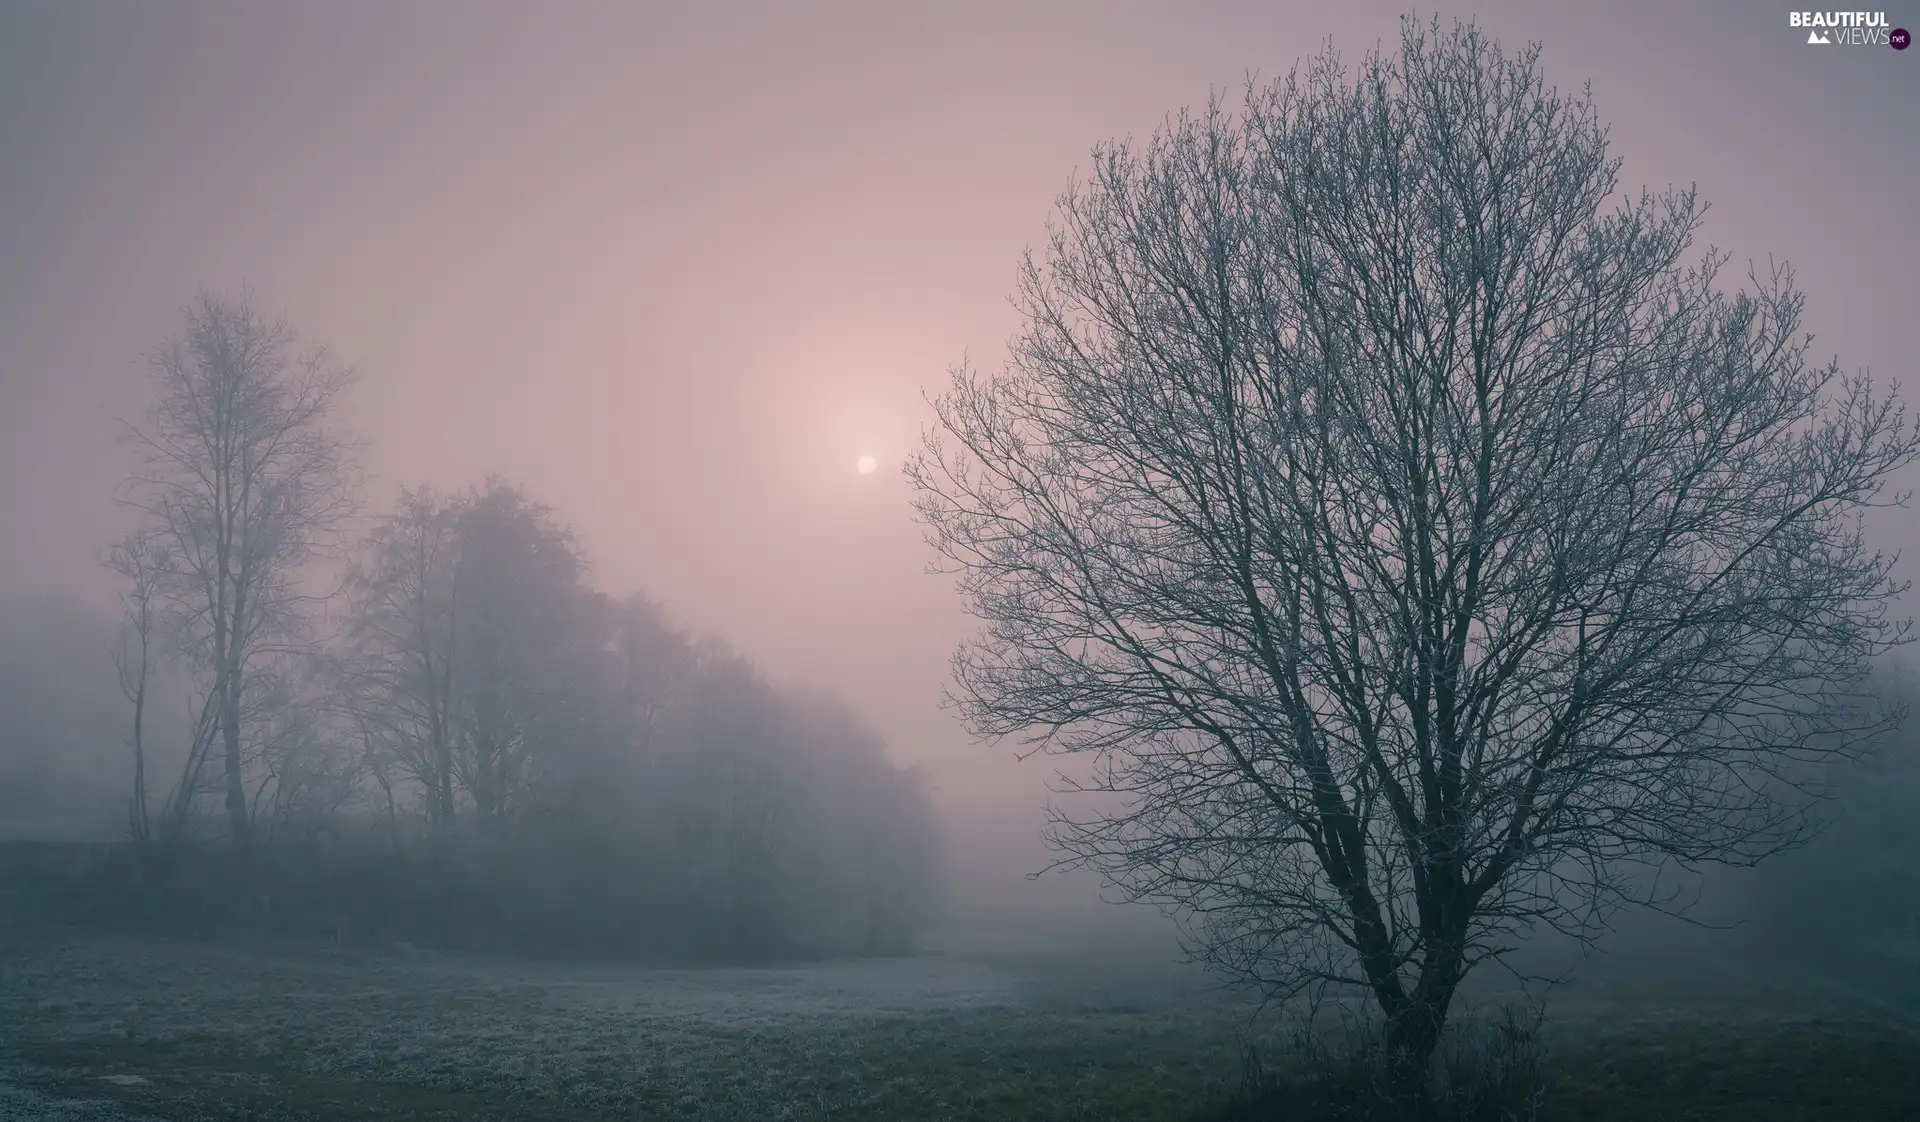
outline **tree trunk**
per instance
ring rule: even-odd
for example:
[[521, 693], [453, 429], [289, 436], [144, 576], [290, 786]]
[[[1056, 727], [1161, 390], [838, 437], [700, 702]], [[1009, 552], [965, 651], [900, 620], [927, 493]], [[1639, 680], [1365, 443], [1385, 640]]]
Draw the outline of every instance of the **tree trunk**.
[[1425, 1072], [1432, 1055], [1438, 1044], [1447, 1013], [1445, 1005], [1415, 999], [1409, 1001], [1388, 1022], [1386, 1043], [1396, 1065], [1409, 1081], [1417, 1081]]
[[135, 690], [132, 736], [135, 761], [134, 785], [130, 827], [136, 847], [144, 859], [151, 840], [144, 751], [144, 714], [147, 686], [148, 671], [145, 647], [147, 641], [143, 633], [141, 641], [143, 648], [137, 686]]
[[1461, 940], [1443, 938], [1439, 945], [1430, 945], [1421, 967], [1420, 979], [1398, 1008], [1388, 1008], [1387, 1046], [1398, 1075], [1410, 1092], [1424, 1093], [1426, 1076], [1446, 1022], [1452, 998], [1461, 979]]
[[453, 767], [450, 740], [445, 721], [436, 716], [433, 723], [434, 751], [436, 820], [439, 827], [443, 831], [451, 828], [454, 815], [452, 776]]
[[231, 838], [236, 849], [243, 853], [250, 849], [252, 839], [249, 803], [243, 782], [240, 740], [240, 682], [238, 670], [230, 667], [223, 684], [221, 727], [225, 757], [226, 803], [229, 818]]

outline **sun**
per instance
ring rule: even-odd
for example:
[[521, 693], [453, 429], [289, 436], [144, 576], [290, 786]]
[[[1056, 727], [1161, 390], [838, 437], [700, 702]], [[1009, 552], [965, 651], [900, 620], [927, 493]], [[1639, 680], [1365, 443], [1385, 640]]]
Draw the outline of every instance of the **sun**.
[[871, 455], [861, 455], [856, 462], [856, 470], [861, 474], [866, 475], [874, 473], [878, 467], [876, 458]]

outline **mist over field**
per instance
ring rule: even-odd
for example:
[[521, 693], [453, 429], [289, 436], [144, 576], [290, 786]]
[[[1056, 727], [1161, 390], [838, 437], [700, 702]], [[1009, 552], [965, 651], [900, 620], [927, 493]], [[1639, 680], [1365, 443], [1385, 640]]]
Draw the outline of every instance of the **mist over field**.
[[[0, 1118], [1900, 1118], [1920, 1109], [1920, 666], [1908, 645], [1920, 439], [1907, 412], [1920, 238], [1908, 217], [1920, 59], [1882, 44], [1812, 46], [1786, 13], [1732, 2], [1478, 6], [1208, 4], [121, 4], [0, 0]], [[1892, 11], [1858, 37], [1920, 21]]]

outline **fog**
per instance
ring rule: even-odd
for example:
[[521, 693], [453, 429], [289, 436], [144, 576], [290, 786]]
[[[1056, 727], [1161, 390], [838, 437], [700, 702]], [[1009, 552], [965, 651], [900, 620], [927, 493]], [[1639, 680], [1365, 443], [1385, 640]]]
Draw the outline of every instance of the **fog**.
[[[179, 3], [152, 5], [25, 0], [0, 7], [0, 838], [110, 841], [126, 834], [126, 708], [110, 658], [122, 581], [97, 556], [134, 524], [121, 487], [134, 462], [122, 432], [153, 400], [148, 356], [181, 333], [183, 309], [205, 294], [249, 297], [357, 373], [336, 418], [358, 441], [360, 510], [342, 540], [363, 538], [405, 485], [456, 496], [497, 474], [574, 534], [588, 586], [612, 603], [643, 595], [689, 643], [724, 642], [787, 698], [830, 696], [898, 768], [923, 772], [943, 837], [931, 943], [1107, 947], [1168, 958], [1173, 929], [1149, 907], [1109, 905], [1091, 874], [1033, 874], [1053, 859], [1040, 840], [1054, 764], [971, 738], [944, 704], [954, 647], [974, 631], [949, 575], [935, 574], [903, 471], [955, 362], [996, 369], [1020, 320], [1008, 301], [1023, 251], [1043, 244], [1055, 201], [1105, 139], [1148, 136], [1175, 110], [1284, 72], [1330, 38], [1352, 55], [1398, 36], [1399, 3], [979, 4]], [[1809, 49], [1780, 12], [1737, 2], [1536, 5], [1500, 1], [1463, 9], [1508, 44], [1542, 40], [1547, 75], [1565, 88], [1590, 80], [1627, 188], [1694, 183], [1710, 204], [1699, 240], [1730, 252], [1735, 274], [1777, 258], [1794, 265], [1817, 355], [1891, 379], [1910, 375], [1920, 238], [1909, 203], [1920, 160], [1910, 138], [1920, 76], [1911, 52]], [[168, 680], [150, 737], [176, 746], [191, 737], [184, 688]], [[1920, 538], [1909, 510], [1869, 515], [1873, 543], [1909, 553]], [[1730, 921], [1770, 914], [1754, 879], [1725, 889], [1712, 914]], [[1897, 843], [1865, 826], [1841, 837], [1850, 854]]]
[[[992, 363], [1015, 322], [1005, 302], [1020, 251], [1040, 238], [1051, 203], [1098, 140], [1148, 132], [1171, 110], [1287, 67], [1329, 35], [1355, 49], [1394, 33], [1396, 7], [1217, 4], [1176, 12], [1150, 5], [972, 6], [910, 12], [890, 6], [336, 5], [321, 10], [189, 4], [155, 8], [27, 3], [0, 14], [0, 527], [6, 598], [105, 601], [112, 583], [91, 554], [125, 528], [112, 499], [125, 466], [114, 426], [144, 404], [143, 354], [177, 329], [178, 309], [198, 292], [243, 287], [361, 371], [344, 419], [368, 440], [372, 500], [399, 482], [458, 487], [496, 470], [556, 507], [580, 535], [602, 589], [652, 595], [689, 626], [727, 638], [777, 676], [831, 688], [877, 725], [896, 758], [927, 767], [958, 822], [994, 821], [981, 840], [1019, 834], [1044, 798], [1045, 765], [1017, 766], [1006, 749], [975, 746], [939, 709], [950, 649], [969, 629], [947, 582], [922, 572], [928, 559], [897, 469], [925, 422], [923, 396], [962, 355]], [[1915, 91], [1903, 57], [1809, 58], [1773, 16], [1729, 5], [1484, 9], [1506, 39], [1542, 38], [1556, 79], [1594, 82], [1630, 184], [1697, 181], [1712, 205], [1705, 236], [1739, 256], [1791, 260], [1810, 293], [1813, 330], [1851, 366], [1901, 370], [1919, 236], [1901, 214], [1917, 156], [1898, 137]], [[1880, 528], [1894, 546], [1911, 533], [1899, 515]], [[997, 851], [995, 870], [1038, 858]], [[864, 453], [883, 465], [868, 478], [853, 471]]]

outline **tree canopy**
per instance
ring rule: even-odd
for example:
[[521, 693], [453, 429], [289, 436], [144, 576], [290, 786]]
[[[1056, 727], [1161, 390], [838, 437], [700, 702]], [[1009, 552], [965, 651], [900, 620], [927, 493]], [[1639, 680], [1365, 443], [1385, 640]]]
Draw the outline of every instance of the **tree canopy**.
[[1916, 453], [1915, 432], [1892, 395], [1811, 355], [1789, 271], [1756, 271], [1738, 292], [1723, 288], [1724, 255], [1691, 251], [1704, 207], [1691, 190], [1626, 193], [1591, 98], [1547, 87], [1535, 47], [1508, 54], [1474, 26], [1407, 21], [1397, 51], [1369, 54], [1351, 72], [1331, 50], [1282, 80], [1248, 88], [1243, 107], [1177, 115], [1143, 144], [1109, 143], [1061, 200], [1043, 253], [1027, 256], [1016, 301], [1025, 318], [1002, 371], [958, 370], [913, 475], [931, 542], [953, 567], [983, 630], [955, 656], [957, 703], [974, 730], [1084, 757], [1073, 782], [1095, 796], [1058, 816], [1052, 840], [1132, 895], [1178, 910], [1200, 957], [1283, 998], [1332, 983], [1371, 994], [1409, 1055], [1429, 1053], [1460, 979], [1538, 921], [1586, 938], [1635, 888], [1629, 861], [1755, 861], [1803, 836], [1798, 761], [1851, 749], [1893, 720], [1861, 687], [1870, 657], [1906, 636], [1890, 616], [1890, 559], [1865, 545], [1855, 517]]

